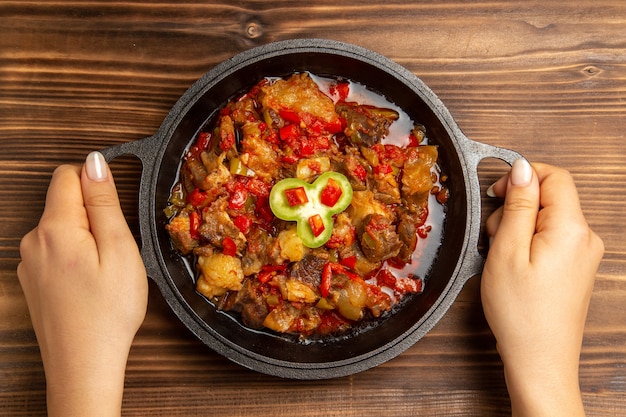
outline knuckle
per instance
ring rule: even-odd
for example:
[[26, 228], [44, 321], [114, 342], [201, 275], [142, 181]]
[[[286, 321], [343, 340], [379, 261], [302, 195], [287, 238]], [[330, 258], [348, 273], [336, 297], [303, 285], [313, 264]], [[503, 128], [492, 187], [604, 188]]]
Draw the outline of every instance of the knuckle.
[[522, 196], [514, 195], [508, 195], [503, 206], [503, 210], [507, 212], [522, 212], [532, 210], [537, 211], [539, 207], [537, 201], [526, 198]]
[[92, 194], [85, 196], [85, 205], [89, 207], [115, 207], [119, 205], [117, 196], [111, 193], [105, 192], [100, 192]]

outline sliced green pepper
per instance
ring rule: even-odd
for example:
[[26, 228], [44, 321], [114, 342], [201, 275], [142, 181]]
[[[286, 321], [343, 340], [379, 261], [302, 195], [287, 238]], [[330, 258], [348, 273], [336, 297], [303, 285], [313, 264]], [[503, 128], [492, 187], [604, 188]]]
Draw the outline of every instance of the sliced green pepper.
[[[270, 207], [275, 216], [283, 220], [297, 222], [297, 233], [306, 247], [313, 248], [320, 247], [331, 238], [333, 227], [333, 215], [345, 210], [351, 203], [353, 191], [348, 179], [340, 173], [329, 171], [321, 175], [311, 184], [296, 178], [283, 179], [273, 186], [269, 198]], [[306, 191], [307, 201], [301, 204], [291, 205], [289, 200], [290, 190], [302, 188]], [[322, 198], [322, 194], [328, 194], [329, 180], [334, 196], [331, 200], [335, 202], [331, 207], [323, 203], [329, 203], [328, 198]], [[335, 190], [337, 186], [341, 189], [340, 193]], [[323, 221], [320, 227], [319, 223], [319, 217]], [[315, 224], [315, 231], [311, 226]], [[337, 198], [336, 194], [341, 194]]]

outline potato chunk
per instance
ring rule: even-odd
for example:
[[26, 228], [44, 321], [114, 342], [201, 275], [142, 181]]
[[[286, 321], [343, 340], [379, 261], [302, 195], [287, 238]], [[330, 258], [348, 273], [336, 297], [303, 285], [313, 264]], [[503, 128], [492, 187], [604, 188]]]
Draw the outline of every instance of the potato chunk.
[[206, 257], [201, 255], [198, 260], [198, 265], [201, 271], [201, 275], [197, 283], [197, 288], [199, 292], [209, 298], [217, 297], [225, 294], [227, 290], [237, 291], [241, 290], [244, 277], [241, 262], [238, 258], [218, 253]]

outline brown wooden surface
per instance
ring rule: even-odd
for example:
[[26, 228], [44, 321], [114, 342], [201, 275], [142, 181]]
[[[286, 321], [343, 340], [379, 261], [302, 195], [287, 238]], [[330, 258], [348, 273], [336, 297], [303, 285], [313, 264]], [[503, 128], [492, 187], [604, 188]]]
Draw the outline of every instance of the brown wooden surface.
[[[277, 40], [301, 37], [331, 38], [358, 44], [386, 55], [421, 77], [440, 96], [470, 139], [518, 150], [531, 159], [560, 165], [573, 171], [588, 221], [604, 240], [607, 253], [600, 267], [590, 309], [581, 361], [581, 382], [588, 416], [626, 416], [626, 219], [624, 206], [626, 190], [626, 3], [620, 0], [512, 2], [445, 1], [441, 2], [377, 1], [191, 1], [183, 3], [165, 2], [0, 1], [0, 415], [45, 415], [45, 381], [39, 353], [16, 272], [20, 238], [38, 222], [51, 172], [59, 163], [81, 163], [88, 151], [145, 137], [154, 133], [176, 100], [197, 78], [220, 61], [250, 47]], [[203, 346], [176, 319], [152, 284], [148, 316], [134, 343], [128, 365], [124, 403], [125, 415], [314, 416], [402, 416], [417, 415], [502, 416], [510, 413], [501, 364], [480, 306], [479, 277], [470, 281], [446, 316], [425, 338], [396, 359], [361, 374], [329, 381], [297, 382], [262, 375], [237, 366]], [[113, 164], [129, 223], [136, 230], [137, 178], [140, 168], [133, 160]], [[486, 161], [480, 166], [483, 189], [504, 172], [504, 164]], [[493, 202], [485, 202], [486, 212], [495, 208]]]

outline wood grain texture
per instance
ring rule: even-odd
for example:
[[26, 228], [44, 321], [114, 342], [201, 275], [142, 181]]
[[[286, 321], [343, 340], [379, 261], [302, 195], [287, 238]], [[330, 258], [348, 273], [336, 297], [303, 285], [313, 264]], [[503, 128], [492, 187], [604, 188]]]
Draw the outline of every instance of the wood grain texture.
[[[45, 381], [39, 353], [15, 270], [19, 260], [19, 239], [38, 222], [51, 172], [61, 163], [81, 164], [88, 151], [149, 136], [156, 131], [173, 104], [198, 77], [222, 60], [251, 47], [273, 41], [301, 37], [329, 38], [354, 43], [381, 53], [405, 66], [426, 82], [445, 103], [467, 136], [482, 142], [518, 150], [531, 159], [567, 167], [576, 180], [585, 214], [593, 229], [605, 240], [606, 254], [597, 276], [583, 346], [580, 377], [588, 416], [626, 416], [626, 210], [626, 153], [624, 149], [626, 108], [626, 3], [617, 0], [533, 2], [475, 1], [410, 2], [400, 1], [254, 1], [121, 2], [65, 1], [0, 2], [0, 372], [0, 416], [45, 416]], [[290, 382], [239, 368], [202, 345], [176, 319], [152, 284], [148, 316], [134, 343], [128, 365], [124, 406], [126, 416], [254, 415], [291, 416], [504, 416], [510, 413], [500, 360], [480, 306], [479, 277], [470, 281], [448, 313], [425, 338], [396, 359], [367, 372], [331, 381]], [[126, 158], [113, 164], [124, 209], [133, 230], [137, 231], [138, 162]], [[485, 159], [479, 168], [482, 190], [507, 170], [503, 163]], [[496, 207], [496, 202], [484, 200], [485, 215]]]

